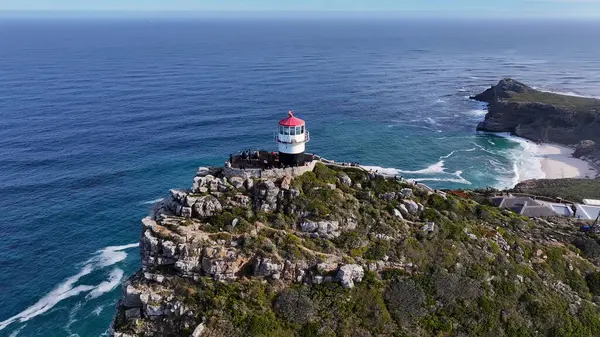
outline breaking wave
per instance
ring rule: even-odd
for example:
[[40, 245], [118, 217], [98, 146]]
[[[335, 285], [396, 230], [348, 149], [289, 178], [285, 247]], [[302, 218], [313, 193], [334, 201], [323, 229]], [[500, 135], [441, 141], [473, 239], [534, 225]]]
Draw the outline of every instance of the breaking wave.
[[87, 260], [79, 272], [65, 280], [31, 306], [20, 313], [4, 321], [0, 322], [0, 331], [15, 322], [25, 322], [50, 310], [56, 305], [63, 300], [87, 292], [89, 298], [95, 298], [115, 288], [119, 283], [123, 276], [123, 271], [116, 267], [110, 274], [109, 279], [97, 285], [75, 285], [81, 278], [97, 270], [100, 270], [113, 265], [124, 260], [127, 256], [126, 250], [137, 247], [139, 243], [117, 246], [110, 246], [96, 252], [94, 256]]
[[444, 160], [441, 160], [423, 169], [411, 171], [412, 170], [403, 170], [399, 169], [396, 171], [400, 173], [411, 174], [431, 174], [442, 173], [445, 171], [444, 164]]
[[399, 175], [403, 173], [406, 174], [428, 174], [443, 173], [445, 169], [444, 168], [444, 161], [440, 159], [440, 161], [427, 167], [423, 169], [411, 171], [412, 170], [404, 170], [396, 168], [385, 168], [377, 166], [360, 166], [369, 171], [373, 171], [381, 174], [390, 176]]
[[506, 133], [496, 134], [519, 145], [517, 147], [507, 150], [503, 154], [512, 164], [512, 168], [504, 172], [503, 177], [501, 177], [495, 187], [501, 189], [512, 188], [520, 182], [525, 180], [545, 178], [546, 175], [542, 169], [541, 159], [543, 155], [541, 151], [541, 147], [535, 143], [528, 140], [507, 134]]
[[405, 170], [397, 168], [387, 168], [376, 166], [362, 166], [365, 170], [373, 171], [390, 177], [395, 176], [400, 176], [404, 174], [413, 175], [420, 175], [431, 176], [429, 177], [408, 177], [407, 180], [417, 182], [433, 181], [438, 182], [448, 182], [471, 185], [472, 183], [468, 180], [462, 177], [463, 171], [457, 171], [453, 173], [446, 172], [445, 163], [444, 159], [447, 159], [459, 152], [472, 152], [477, 150], [477, 147], [472, 148], [452, 151], [446, 155], [439, 157], [439, 161], [425, 168], [417, 170]]
[[119, 285], [123, 277], [124, 273], [123, 269], [116, 268], [111, 271], [108, 280], [104, 281], [99, 284], [90, 292], [86, 295], [86, 299], [93, 299], [113, 290]]
[[436, 177], [426, 178], [421, 178], [407, 179], [410, 181], [419, 182], [428, 181], [445, 182], [449, 182], [462, 184], [471, 185], [472, 183], [468, 180], [462, 177], [462, 171], [457, 171], [452, 175], [456, 178], [440, 178]]
[[468, 115], [480, 117], [480, 116], [484, 116], [486, 115], [488, 111], [484, 109], [472, 109], [467, 112]]

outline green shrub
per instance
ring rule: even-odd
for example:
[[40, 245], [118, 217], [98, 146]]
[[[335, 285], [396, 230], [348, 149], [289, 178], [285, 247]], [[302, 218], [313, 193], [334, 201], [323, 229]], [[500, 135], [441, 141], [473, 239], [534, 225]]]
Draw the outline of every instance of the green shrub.
[[309, 295], [309, 289], [305, 286], [298, 287], [294, 287], [284, 290], [278, 297], [275, 302], [274, 307], [275, 312], [289, 323], [301, 326], [312, 321], [314, 319], [316, 310], [315, 305]]
[[453, 303], [459, 300], [473, 300], [482, 295], [482, 288], [480, 282], [466, 277], [451, 273], [447, 273], [437, 273], [433, 275], [436, 293], [437, 297], [444, 303]]
[[367, 175], [365, 171], [361, 169], [357, 168], [343, 168], [339, 170], [342, 171], [346, 173], [354, 183], [363, 183], [366, 179], [367, 181]]
[[387, 255], [389, 250], [390, 250], [390, 242], [385, 240], [378, 240], [371, 245], [364, 254], [364, 258], [372, 260], [381, 260]]
[[357, 231], [347, 231], [349, 232], [344, 232], [334, 241], [337, 247], [342, 249], [346, 251], [350, 251], [354, 249], [361, 248], [366, 238]]
[[272, 312], [266, 312], [264, 313], [251, 315], [246, 318], [247, 329], [246, 329], [248, 336], [263, 336], [267, 337], [272, 335], [272, 333], [280, 328], [278, 323]]
[[467, 276], [473, 279], [479, 280], [483, 280], [486, 275], [487, 275], [487, 270], [482, 266], [484, 265], [477, 263], [473, 263], [475, 264], [472, 264], [467, 268], [466, 275]]
[[426, 312], [425, 306], [426, 304], [426, 297], [420, 286], [412, 280], [408, 279], [399, 279], [391, 282], [387, 288], [386, 288], [384, 297], [388, 309], [395, 320], [401, 324], [405, 323], [410, 324], [412, 320], [423, 316]]
[[600, 246], [596, 240], [592, 238], [586, 237], [578, 237], [572, 242], [582, 253], [585, 257], [590, 258], [595, 258], [600, 257]]
[[337, 183], [337, 171], [334, 170], [321, 163], [317, 163], [314, 168], [314, 172], [317, 178], [318, 179], [326, 183], [333, 184]]
[[585, 280], [590, 291], [594, 296], [600, 296], [600, 272], [595, 272], [586, 275]]

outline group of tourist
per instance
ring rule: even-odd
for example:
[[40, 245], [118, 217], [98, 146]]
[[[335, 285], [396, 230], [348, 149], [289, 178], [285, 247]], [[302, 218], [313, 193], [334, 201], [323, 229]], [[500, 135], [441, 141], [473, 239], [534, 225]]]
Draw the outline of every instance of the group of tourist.
[[263, 169], [271, 169], [275, 167], [274, 165], [278, 158], [278, 153], [274, 152], [266, 153], [266, 158], [261, 159], [261, 152], [256, 150], [245, 150], [237, 155], [230, 154], [229, 161], [226, 162], [226, 167], [230, 168], [234, 165], [239, 166], [239, 168], [243, 170], [247, 169], [254, 169], [258, 168]]

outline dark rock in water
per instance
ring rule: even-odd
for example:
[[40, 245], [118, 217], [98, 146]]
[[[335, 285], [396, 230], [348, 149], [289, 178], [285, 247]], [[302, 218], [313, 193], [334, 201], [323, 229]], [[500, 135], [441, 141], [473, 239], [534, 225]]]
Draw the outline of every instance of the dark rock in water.
[[599, 150], [599, 147], [597, 143], [591, 140], [583, 140], [575, 147], [575, 151], [572, 156], [579, 158], [584, 156], [588, 156]]
[[[554, 143], [571, 146], [575, 146], [582, 141], [600, 142], [600, 99], [564, 95], [539, 91], [513, 79], [503, 79], [498, 84], [471, 98], [489, 104], [485, 120], [477, 125], [477, 130], [491, 132], [505, 132], [537, 142]], [[599, 147], [586, 143], [580, 145], [581, 150], [578, 156], [587, 156], [591, 161], [600, 157]]]

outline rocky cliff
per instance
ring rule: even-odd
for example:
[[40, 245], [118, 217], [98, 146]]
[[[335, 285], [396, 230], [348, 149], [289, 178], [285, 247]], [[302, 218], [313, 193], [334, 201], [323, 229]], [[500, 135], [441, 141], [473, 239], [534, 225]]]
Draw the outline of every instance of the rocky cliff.
[[512, 79], [503, 79], [496, 85], [477, 95], [472, 98], [489, 104], [489, 111], [485, 117], [485, 120], [478, 125], [477, 129], [482, 131], [497, 132], [506, 132], [538, 142], [555, 143], [578, 147], [574, 155], [594, 162], [596, 166], [600, 165], [600, 120], [600, 100], [591, 98], [564, 95], [539, 91]]
[[455, 195], [434, 191], [423, 186], [386, 178], [355, 168], [318, 164], [302, 176], [262, 179], [225, 176], [220, 168], [200, 168], [190, 189], [170, 191], [169, 197], [155, 206], [150, 216], [142, 221], [140, 244], [142, 268], [125, 282], [111, 331], [112, 336], [451, 336], [598, 336], [600, 332], [600, 275], [598, 271], [600, 248], [597, 238], [581, 234], [576, 225], [564, 219], [534, 221], [478, 203], [461, 193]]

